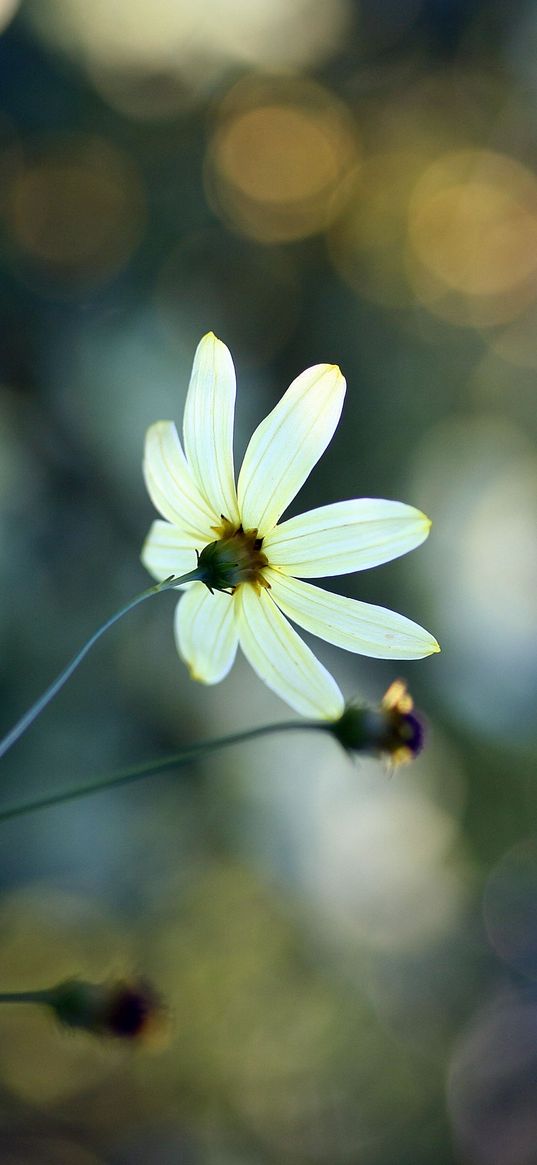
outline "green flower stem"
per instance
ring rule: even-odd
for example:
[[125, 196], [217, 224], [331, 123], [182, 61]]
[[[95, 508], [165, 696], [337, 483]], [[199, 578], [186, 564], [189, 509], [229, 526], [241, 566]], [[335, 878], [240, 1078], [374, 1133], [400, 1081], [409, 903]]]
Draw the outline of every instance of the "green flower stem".
[[43, 990], [12, 992], [4, 992], [0, 993], [0, 1003], [50, 1004], [52, 999], [52, 993], [48, 990]]
[[39, 810], [70, 802], [102, 791], [123, 786], [152, 775], [176, 768], [180, 768], [199, 757], [220, 749], [255, 739], [265, 735], [287, 731], [304, 731], [312, 730], [333, 732], [333, 724], [328, 721], [288, 721], [261, 726], [196, 744], [176, 754], [149, 762], [145, 762], [82, 786], [78, 786], [31, 801], [24, 802], [0, 812], [0, 823]]
[[203, 572], [197, 568], [181, 577], [171, 576], [165, 580], [141, 592], [115, 613], [99, 627], [40, 697], [27, 711], [0, 742], [0, 758], [14, 745], [61, 689], [94, 645], [106, 631], [127, 613], [146, 599], [161, 592], [187, 582], [199, 580], [203, 577]]

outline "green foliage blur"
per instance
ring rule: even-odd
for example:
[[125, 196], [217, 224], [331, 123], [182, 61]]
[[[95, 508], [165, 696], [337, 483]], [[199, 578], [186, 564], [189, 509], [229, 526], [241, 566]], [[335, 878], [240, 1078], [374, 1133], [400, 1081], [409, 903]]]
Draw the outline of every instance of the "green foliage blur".
[[[230, 346], [238, 371], [237, 454], [296, 374], [318, 361], [339, 363], [349, 385], [337, 436], [297, 499], [296, 511], [359, 495], [396, 498], [422, 508], [434, 521], [426, 546], [393, 564], [337, 580], [338, 591], [403, 612], [438, 636], [443, 654], [400, 668], [313, 644], [347, 695], [376, 701], [400, 673], [428, 721], [427, 747], [418, 761], [390, 778], [378, 761], [351, 764], [329, 739], [276, 738], [234, 749], [171, 775], [1, 824], [0, 990], [40, 988], [74, 975], [91, 981], [137, 973], [153, 981], [170, 1009], [170, 1041], [158, 1050], [128, 1048], [62, 1032], [38, 1009], [4, 1006], [0, 1014], [1, 1161], [78, 1165], [535, 1165], [537, 1161], [537, 784], [536, 780], [537, 604], [537, 234], [535, 6], [515, 0], [256, 0], [115, 0], [0, 0], [0, 605], [2, 730], [7, 730], [101, 621], [149, 583], [138, 554], [154, 514], [141, 478], [144, 431], [157, 418], [181, 419], [193, 352], [208, 329]], [[173, 594], [164, 594], [132, 612], [95, 649], [56, 701], [2, 762], [2, 806], [289, 714], [239, 658], [229, 678], [213, 689], [193, 684], [172, 643]]]

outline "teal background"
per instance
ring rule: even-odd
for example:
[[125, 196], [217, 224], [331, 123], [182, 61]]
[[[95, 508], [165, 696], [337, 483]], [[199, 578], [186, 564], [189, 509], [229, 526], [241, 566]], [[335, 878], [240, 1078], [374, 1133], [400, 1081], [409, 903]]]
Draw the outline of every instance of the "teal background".
[[[394, 497], [422, 508], [434, 519], [429, 542], [403, 560], [326, 584], [341, 593], [392, 607], [429, 628], [442, 644], [442, 655], [394, 667], [310, 641], [346, 693], [377, 702], [393, 678], [404, 676], [428, 724], [427, 748], [416, 764], [389, 776], [379, 761], [349, 762], [330, 741], [288, 736], [237, 748], [166, 777], [2, 824], [1, 989], [44, 987], [74, 973], [95, 980], [143, 972], [163, 993], [171, 1019], [168, 1043], [158, 1049], [124, 1047], [61, 1031], [39, 1011], [4, 1007], [0, 1016], [1, 1152], [6, 1162], [227, 1165], [532, 1165], [537, 1161], [537, 961], [536, 618], [537, 414], [535, 410], [537, 258], [535, 9], [531, 4], [462, 2], [232, 4], [226, 1], [90, 6], [70, 0], [0, 5], [0, 618], [1, 717], [7, 729], [104, 618], [149, 583], [138, 556], [154, 513], [141, 480], [145, 428], [158, 417], [180, 420], [195, 346], [209, 328], [231, 346], [238, 373], [237, 463], [252, 431], [300, 370], [321, 360], [340, 364], [349, 384], [340, 428], [289, 513], [355, 496]], [[290, 715], [241, 660], [215, 689], [196, 686], [177, 657], [171, 632], [175, 596], [166, 594], [134, 611], [105, 637], [52, 706], [2, 762], [1, 801], [6, 806], [202, 740]]]

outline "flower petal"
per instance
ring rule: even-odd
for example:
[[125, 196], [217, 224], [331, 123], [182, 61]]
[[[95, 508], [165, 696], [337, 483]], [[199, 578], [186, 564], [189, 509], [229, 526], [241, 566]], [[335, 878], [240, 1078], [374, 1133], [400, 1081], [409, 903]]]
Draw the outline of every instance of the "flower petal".
[[383, 659], [418, 659], [440, 650], [438, 643], [427, 631], [407, 618], [387, 609], [328, 592], [310, 584], [282, 574], [267, 567], [264, 573], [271, 586], [272, 597], [284, 614], [304, 629], [333, 644], [352, 652]]
[[251, 665], [264, 682], [296, 711], [305, 716], [326, 719], [334, 719], [341, 715], [344, 705], [343, 697], [333, 678], [291, 627], [276, 606], [267, 590], [257, 591], [253, 586], [243, 585], [236, 592], [234, 599], [241, 648]]
[[219, 519], [219, 513], [211, 510], [192, 477], [181, 446], [175, 425], [170, 421], [159, 421], [151, 426], [146, 434], [144, 461], [144, 475], [147, 488], [153, 503], [162, 515], [185, 532], [191, 532], [204, 544], [214, 539], [213, 527]]
[[431, 524], [429, 519], [418, 510], [401, 502], [378, 499], [356, 499], [325, 506], [292, 518], [276, 527], [264, 540], [263, 549], [271, 565], [276, 566], [284, 573], [307, 578], [328, 577], [373, 567], [404, 554], [421, 544], [427, 537]]
[[186, 456], [200, 491], [219, 518], [221, 514], [233, 521], [239, 521], [233, 462], [233, 433], [236, 384], [235, 371], [231, 355], [227, 347], [210, 332], [201, 341], [196, 351], [184, 412], [183, 433]]
[[180, 575], [194, 569], [196, 565], [196, 550], [201, 548], [195, 544], [194, 536], [184, 533], [176, 526], [159, 519], [153, 522], [142, 549], [141, 556], [142, 562], [151, 575], [160, 582], [171, 575]]
[[175, 634], [178, 651], [187, 664], [192, 678], [206, 684], [215, 684], [225, 677], [231, 668], [235, 658], [238, 640], [233, 601], [231, 595], [221, 592], [210, 593], [203, 583], [195, 583], [184, 595], [177, 607], [175, 619]]
[[261, 536], [268, 534], [301, 487], [332, 438], [340, 416], [345, 392], [346, 382], [337, 366], [321, 364], [308, 369], [295, 379], [277, 405], [256, 429], [248, 445], [238, 480], [238, 496], [244, 528], [257, 528]]

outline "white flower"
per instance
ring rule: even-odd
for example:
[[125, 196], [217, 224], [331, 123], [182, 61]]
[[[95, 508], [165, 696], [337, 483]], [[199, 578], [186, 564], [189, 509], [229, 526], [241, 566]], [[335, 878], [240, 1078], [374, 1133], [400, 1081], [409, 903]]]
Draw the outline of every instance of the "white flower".
[[434, 638], [419, 625], [389, 610], [328, 592], [302, 579], [332, 576], [376, 566], [410, 551], [426, 539], [431, 523], [420, 511], [402, 503], [376, 499], [349, 500], [321, 507], [279, 524], [279, 520], [331, 440], [340, 418], [346, 383], [337, 365], [316, 365], [299, 375], [250, 439], [236, 486], [233, 463], [233, 432], [236, 379], [231, 353], [211, 332], [202, 339], [196, 353], [184, 413], [184, 453], [173, 421], [158, 421], [148, 429], [143, 469], [148, 491], [163, 520], [154, 521], [142, 551], [142, 561], [157, 581], [194, 569], [198, 553], [209, 565], [213, 592], [201, 580], [188, 585], [178, 604], [175, 620], [176, 643], [194, 678], [209, 685], [220, 681], [232, 668], [238, 645], [263, 681], [301, 715], [335, 719], [343, 712], [344, 699], [334, 679], [290, 625], [288, 619], [320, 638], [350, 651], [381, 659], [418, 659], [440, 650]]

